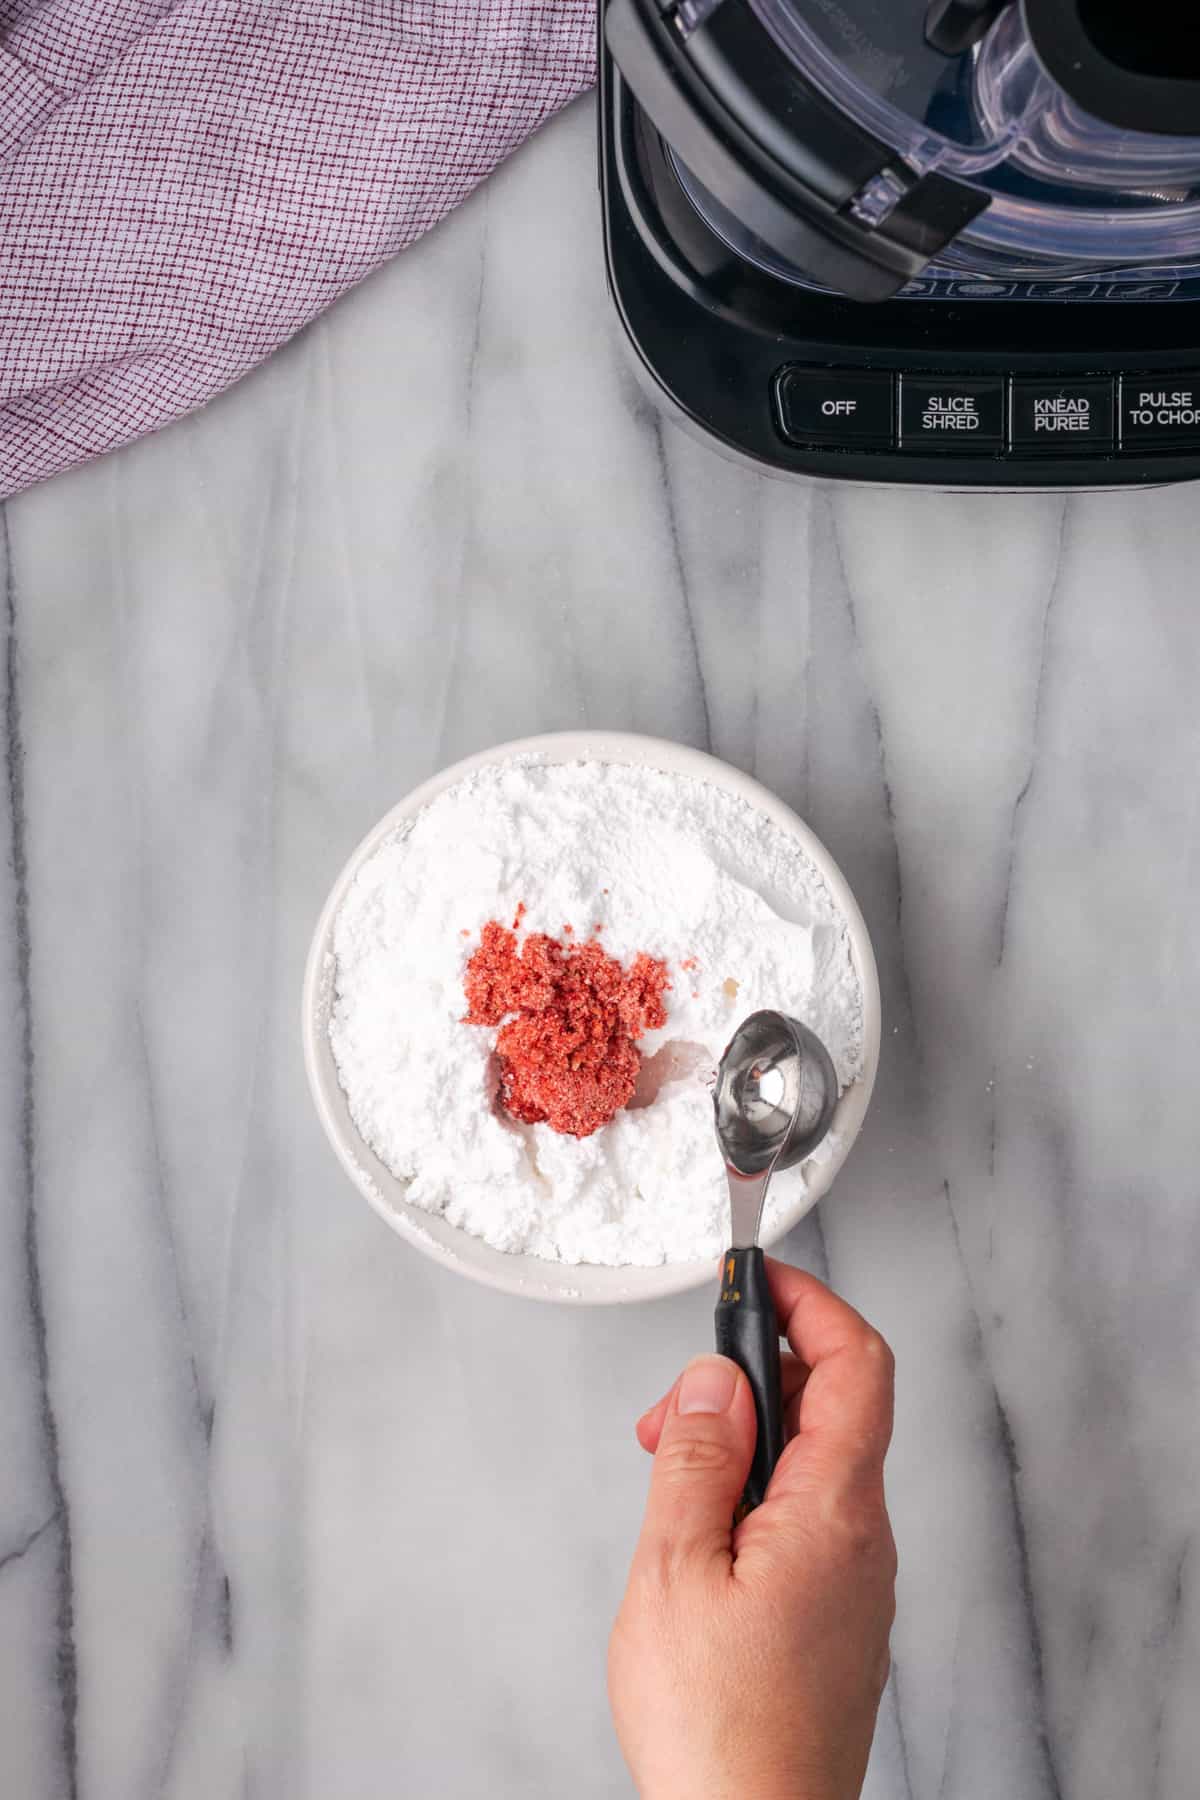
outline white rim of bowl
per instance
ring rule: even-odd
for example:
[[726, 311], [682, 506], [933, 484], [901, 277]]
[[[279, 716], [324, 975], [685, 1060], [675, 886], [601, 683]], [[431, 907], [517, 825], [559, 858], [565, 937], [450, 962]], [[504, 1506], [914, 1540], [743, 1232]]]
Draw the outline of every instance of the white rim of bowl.
[[804, 821], [762, 783], [706, 752], [648, 735], [610, 731], [565, 731], [522, 738], [480, 751], [441, 770], [405, 796], [361, 840], [344, 865], [321, 911], [306, 962], [302, 1001], [302, 1039], [306, 1075], [317, 1114], [337, 1158], [361, 1195], [395, 1232], [446, 1268], [490, 1287], [529, 1298], [573, 1304], [614, 1304], [661, 1298], [712, 1282], [717, 1260], [630, 1267], [558, 1264], [523, 1253], [507, 1253], [403, 1199], [402, 1184], [380, 1161], [354, 1128], [337, 1074], [327, 1030], [333, 973], [332, 924], [356, 873], [385, 839], [427, 806], [437, 795], [485, 767], [521, 759], [555, 764], [594, 761], [688, 775], [741, 797], [798, 841], [821, 874], [846, 924], [863, 1004], [863, 1066], [858, 1078], [840, 1095], [832, 1127], [840, 1140], [831, 1158], [812, 1169], [801, 1197], [763, 1239], [765, 1248], [779, 1241], [819, 1202], [839, 1174], [864, 1122], [877, 1075], [881, 1036], [881, 1003], [876, 960], [862, 912], [836, 861]]

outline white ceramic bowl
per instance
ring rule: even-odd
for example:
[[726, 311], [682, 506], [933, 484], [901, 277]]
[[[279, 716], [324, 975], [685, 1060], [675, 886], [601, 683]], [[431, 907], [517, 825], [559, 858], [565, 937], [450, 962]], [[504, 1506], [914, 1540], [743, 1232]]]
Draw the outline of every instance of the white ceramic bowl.
[[713, 1260], [646, 1267], [560, 1265], [529, 1255], [503, 1253], [449, 1222], [406, 1202], [404, 1184], [391, 1174], [359, 1136], [337, 1077], [328, 1032], [334, 970], [332, 946], [334, 919], [359, 868], [395, 828], [480, 766], [533, 755], [552, 765], [589, 760], [621, 765], [642, 765], [699, 779], [744, 799], [797, 840], [821, 873], [845, 919], [863, 998], [863, 1070], [839, 1099], [832, 1126], [838, 1137], [832, 1157], [809, 1168], [807, 1187], [767, 1236], [770, 1242], [782, 1237], [829, 1189], [863, 1123], [876, 1075], [880, 1040], [880, 997], [874, 955], [863, 918], [844, 877], [823, 845], [795, 814], [759, 783], [709, 755], [673, 743], [633, 734], [566, 732], [530, 738], [490, 749], [443, 770], [406, 797], [359, 844], [339, 876], [320, 916], [308, 958], [303, 993], [303, 1043], [308, 1080], [321, 1122], [345, 1170], [376, 1212], [396, 1231], [436, 1261], [485, 1284], [532, 1298], [579, 1303], [613, 1303], [666, 1296], [713, 1280]]

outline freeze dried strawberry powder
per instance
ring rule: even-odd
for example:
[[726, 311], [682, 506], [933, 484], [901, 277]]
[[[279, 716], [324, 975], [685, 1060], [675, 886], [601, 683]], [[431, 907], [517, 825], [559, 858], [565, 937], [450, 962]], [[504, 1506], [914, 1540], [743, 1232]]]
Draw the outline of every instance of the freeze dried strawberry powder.
[[525, 910], [521, 905], [511, 928], [494, 921], [486, 924], [465, 972], [466, 1024], [499, 1028], [495, 1047], [499, 1068], [499, 1103], [512, 1118], [528, 1123], [545, 1123], [558, 1132], [583, 1139], [611, 1120], [633, 1095], [642, 1061], [636, 1040], [667, 1023], [663, 997], [670, 984], [666, 963], [640, 953], [628, 971], [593, 938], [567, 944], [544, 933], [529, 933], [522, 943], [517, 936]]

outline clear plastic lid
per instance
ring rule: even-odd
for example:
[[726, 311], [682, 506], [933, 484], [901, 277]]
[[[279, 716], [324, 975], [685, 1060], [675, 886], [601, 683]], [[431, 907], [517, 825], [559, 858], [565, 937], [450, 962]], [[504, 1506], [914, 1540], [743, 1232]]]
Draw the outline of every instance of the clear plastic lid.
[[[988, 192], [990, 204], [945, 252], [931, 276], [1033, 277], [1103, 274], [1126, 278], [1151, 273], [1200, 277], [1200, 138], [1121, 129], [1090, 115], [1049, 74], [1035, 51], [1022, 4], [1005, 5], [980, 41], [959, 55], [946, 55], [925, 42], [927, 0], [748, 0], [781, 49], [830, 100], [893, 148], [919, 174], [936, 169]], [[722, 236], [736, 231], [736, 221], [725, 220]]]

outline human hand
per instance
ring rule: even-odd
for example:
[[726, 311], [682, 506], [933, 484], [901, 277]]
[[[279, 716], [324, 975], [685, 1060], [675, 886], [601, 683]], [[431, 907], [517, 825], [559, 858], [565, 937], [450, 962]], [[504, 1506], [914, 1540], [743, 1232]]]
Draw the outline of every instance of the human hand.
[[781, 1329], [792, 1349], [782, 1360], [786, 1444], [763, 1503], [734, 1527], [731, 1522], [751, 1464], [756, 1430], [753, 1397], [742, 1371], [722, 1356], [699, 1357], [637, 1427], [638, 1440], [655, 1458], [644, 1523], [609, 1649], [609, 1692], [619, 1740], [642, 1800], [858, 1800], [889, 1664], [888, 1637], [894, 1614], [895, 1549], [884, 1500], [883, 1463], [892, 1425], [893, 1361], [885, 1341], [813, 1276], [767, 1259]]

